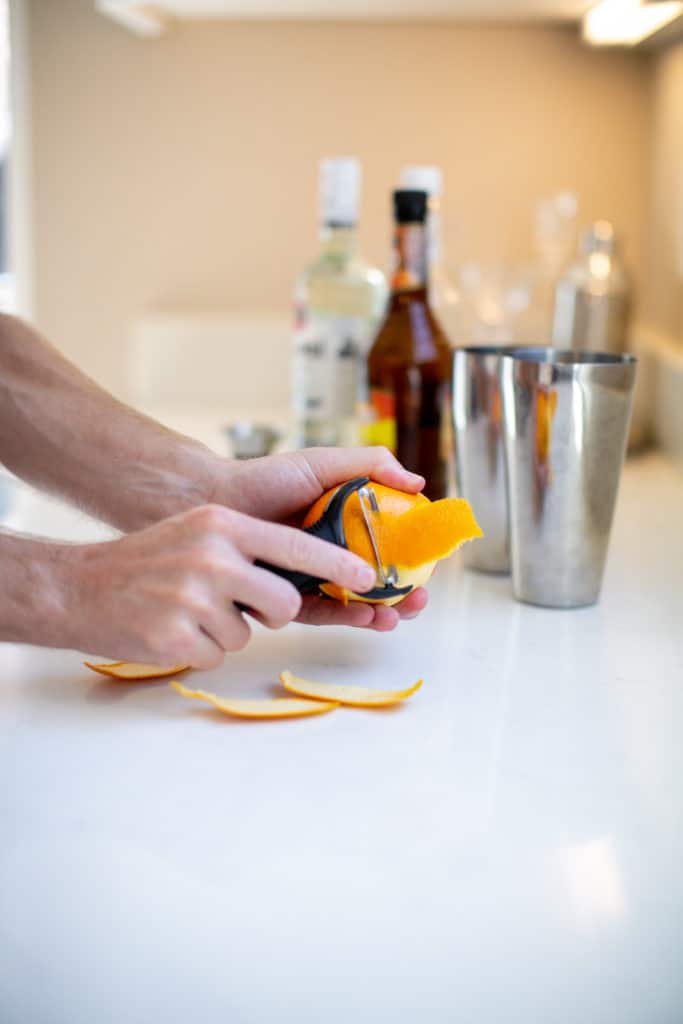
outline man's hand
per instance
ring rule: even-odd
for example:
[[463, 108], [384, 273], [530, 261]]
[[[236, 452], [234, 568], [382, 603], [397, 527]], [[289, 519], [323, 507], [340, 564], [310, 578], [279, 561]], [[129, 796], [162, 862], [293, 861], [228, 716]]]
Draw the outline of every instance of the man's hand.
[[112, 658], [164, 664], [188, 664], [204, 670], [221, 664], [225, 652], [243, 649], [250, 636], [249, 624], [236, 605], [247, 606], [255, 617], [269, 628], [279, 629], [301, 614], [301, 596], [288, 581], [253, 564], [256, 559], [324, 578], [359, 592], [371, 588], [376, 574], [360, 557], [289, 526], [268, 523], [217, 505], [199, 507], [116, 541], [74, 547], [66, 564], [64, 604], [64, 630], [70, 629], [69, 646]]
[[[315, 449], [241, 463], [223, 459], [194, 440], [176, 434], [113, 399], [66, 360], [30, 326], [10, 316], [0, 315], [0, 460], [19, 476], [74, 503], [130, 535], [130, 547], [122, 540], [120, 548], [102, 547], [102, 565], [111, 555], [113, 569], [121, 551], [124, 561], [139, 542], [131, 534], [140, 530], [139, 538], [148, 538], [147, 529], [199, 506], [216, 504], [276, 523], [297, 522], [323, 491], [360, 474], [394, 487], [416, 493], [424, 481], [405, 471], [387, 450], [379, 448]], [[4, 588], [0, 600], [0, 638], [67, 646], [54, 628], [60, 619], [61, 591], [50, 597], [53, 570], [74, 563], [77, 550], [36, 542], [29, 555], [27, 539], [0, 537], [0, 564]], [[299, 620], [314, 623], [341, 623], [383, 630], [394, 628], [400, 618], [416, 615], [426, 602], [426, 592], [417, 590], [395, 608], [354, 603], [347, 606], [318, 598], [306, 599], [300, 607]], [[35, 594], [44, 594], [42, 641], [36, 639]], [[108, 579], [102, 577], [102, 593], [93, 592], [93, 608], [103, 606]], [[133, 588], [133, 571], [128, 576], [132, 611], [142, 590]], [[96, 559], [92, 551], [83, 563], [94, 578]], [[119, 645], [96, 648], [98, 654], [122, 652]], [[111, 643], [115, 635], [105, 621], [103, 628]], [[33, 622], [24, 615], [27, 607], [33, 609]], [[86, 619], [92, 627], [95, 620], [90, 613]], [[140, 555], [139, 565], [150, 567]], [[16, 575], [16, 587], [7, 582]]]
[[296, 517], [301, 520], [308, 509], [325, 491], [354, 477], [367, 476], [380, 483], [411, 493], [420, 492], [425, 482], [423, 478], [404, 469], [395, 457], [384, 446], [358, 448], [313, 448], [245, 461], [217, 460], [213, 468], [213, 488], [211, 500], [272, 521], [285, 521]]
[[[314, 448], [241, 462], [216, 462], [213, 474], [212, 500], [258, 517], [276, 521], [300, 521], [308, 509], [325, 491], [354, 477], [364, 475], [380, 483], [415, 494], [425, 485], [423, 478], [406, 470], [385, 447], [366, 447], [362, 448]], [[427, 592], [419, 587], [398, 605], [391, 607], [353, 602], [346, 606], [337, 602], [315, 597], [305, 597], [298, 619], [309, 624], [340, 624], [370, 628], [382, 631], [394, 629], [400, 618], [414, 618], [427, 604]]]

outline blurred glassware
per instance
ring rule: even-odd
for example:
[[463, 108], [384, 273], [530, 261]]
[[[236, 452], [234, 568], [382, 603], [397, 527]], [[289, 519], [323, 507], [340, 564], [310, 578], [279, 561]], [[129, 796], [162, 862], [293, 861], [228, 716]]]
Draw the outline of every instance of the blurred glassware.
[[469, 345], [495, 345], [516, 343], [521, 344], [529, 340], [529, 317], [533, 311], [533, 298], [536, 290], [537, 274], [532, 268], [507, 268], [500, 266], [486, 266], [471, 261], [460, 268], [459, 278], [462, 310], [462, 322], [464, 335]]
[[429, 303], [445, 332], [451, 346], [455, 346], [462, 338], [462, 305], [458, 288], [446, 269], [446, 262], [444, 253], [442, 215], [443, 175], [441, 167], [429, 165], [405, 165], [401, 170], [398, 184], [401, 189], [426, 191], [428, 198], [427, 232], [429, 285], [428, 284]]
[[559, 273], [571, 259], [575, 248], [578, 201], [576, 194], [569, 191], [564, 191], [550, 197], [543, 198], [536, 204], [534, 223], [534, 241], [536, 253], [543, 268], [553, 275]]
[[556, 285], [552, 336], [554, 345], [590, 351], [604, 351], [618, 353], [626, 351], [630, 302], [630, 292], [628, 278], [620, 259], [619, 247], [613, 226], [608, 220], [598, 220], [583, 233], [579, 259], [570, 266]]
[[538, 270], [538, 279], [534, 303], [535, 339], [547, 339], [551, 336], [556, 284], [559, 277], [572, 260], [576, 249], [578, 201], [576, 194], [570, 191], [562, 191], [551, 196], [542, 198], [537, 202], [534, 212], [533, 238]]
[[475, 545], [465, 545], [463, 559], [467, 568], [490, 573], [510, 573], [507, 489], [505, 471], [500, 374], [502, 357], [509, 349], [505, 346], [460, 347], [453, 355], [453, 420], [455, 440], [455, 471], [457, 496], [468, 500], [475, 510], [484, 535]]
[[272, 425], [255, 423], [248, 421], [238, 421], [226, 426], [224, 430], [230, 444], [233, 457], [237, 459], [250, 459], [264, 456], [271, 453], [284, 435], [284, 431]]
[[[608, 220], [598, 220], [588, 227], [582, 235], [579, 258], [566, 270], [557, 283], [555, 293], [552, 333], [553, 344], [562, 348], [570, 348], [582, 351], [600, 351], [619, 354], [631, 351], [629, 327], [632, 298], [628, 274], [621, 260], [618, 240], [613, 226]], [[646, 433], [644, 404], [637, 394], [634, 404], [629, 446], [632, 450], [643, 443]]]

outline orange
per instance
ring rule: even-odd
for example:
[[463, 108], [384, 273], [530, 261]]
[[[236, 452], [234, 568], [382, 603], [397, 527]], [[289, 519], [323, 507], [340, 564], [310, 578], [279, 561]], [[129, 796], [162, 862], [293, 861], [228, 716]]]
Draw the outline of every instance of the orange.
[[[449, 498], [431, 502], [423, 494], [410, 494], [373, 482], [371, 486], [377, 498], [381, 515], [371, 514], [371, 520], [384, 566], [394, 565], [398, 572], [398, 586], [415, 588], [427, 582], [439, 560], [445, 558], [466, 541], [483, 535], [467, 500]], [[362, 513], [358, 492], [353, 492], [344, 506], [343, 523], [346, 546], [376, 568], [376, 563]], [[319, 498], [306, 515], [303, 526], [311, 525], [320, 519], [337, 488], [333, 488]], [[321, 588], [327, 595], [345, 602], [349, 600], [369, 601], [363, 597], [326, 582]], [[403, 595], [371, 603], [396, 604]]]

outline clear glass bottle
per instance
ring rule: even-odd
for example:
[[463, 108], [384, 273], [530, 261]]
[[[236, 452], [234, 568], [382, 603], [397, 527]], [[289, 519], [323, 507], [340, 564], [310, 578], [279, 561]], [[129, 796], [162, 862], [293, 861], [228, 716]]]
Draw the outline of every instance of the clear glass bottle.
[[365, 358], [373, 335], [385, 309], [388, 292], [386, 280], [382, 272], [364, 262], [358, 252], [357, 233], [361, 177], [360, 163], [354, 158], [327, 158], [320, 162], [320, 250], [316, 259], [298, 278], [295, 288], [295, 322], [291, 402], [293, 447], [317, 445], [354, 445], [360, 442], [360, 412], [366, 391], [364, 376]]
[[401, 189], [426, 191], [428, 198], [427, 233], [429, 281], [429, 301], [441, 324], [452, 347], [462, 340], [463, 331], [461, 298], [458, 288], [447, 271], [444, 253], [441, 212], [443, 188], [443, 176], [440, 167], [428, 165], [406, 165], [401, 169], [399, 183]]
[[[630, 352], [637, 354], [637, 342], [630, 329], [632, 301], [632, 292], [628, 274], [621, 260], [620, 249], [613, 225], [609, 221], [601, 220], [593, 223], [583, 234], [580, 257], [560, 278], [556, 285], [552, 337], [553, 344], [559, 347], [619, 353]], [[648, 438], [648, 411], [649, 395], [644, 383], [646, 379], [642, 372], [636, 378], [629, 438], [629, 450], [633, 451], [643, 446]]]
[[620, 260], [618, 243], [611, 222], [598, 220], [583, 234], [580, 259], [560, 277], [556, 287], [552, 338], [555, 346], [622, 353], [627, 350], [630, 297], [627, 275]]
[[387, 312], [368, 357], [368, 373], [370, 401], [374, 417], [365, 432], [366, 442], [383, 444], [392, 449], [405, 467], [424, 476], [426, 480], [425, 494], [432, 499], [443, 498], [447, 494], [450, 441], [450, 405], [449, 384], [452, 353], [446, 337], [430, 307], [428, 299], [428, 241], [426, 228], [427, 194], [419, 190], [399, 190], [394, 193], [395, 230], [395, 267], [391, 283], [392, 293]]

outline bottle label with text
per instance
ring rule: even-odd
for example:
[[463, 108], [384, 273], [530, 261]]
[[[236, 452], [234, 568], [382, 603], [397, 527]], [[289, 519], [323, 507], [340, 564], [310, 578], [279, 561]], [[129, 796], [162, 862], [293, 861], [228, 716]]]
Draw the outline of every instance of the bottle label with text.
[[358, 317], [328, 317], [312, 314], [296, 327], [295, 338], [292, 387], [292, 402], [294, 414], [303, 420], [318, 420], [349, 419], [356, 415], [359, 392], [359, 361], [368, 328], [364, 320]]

